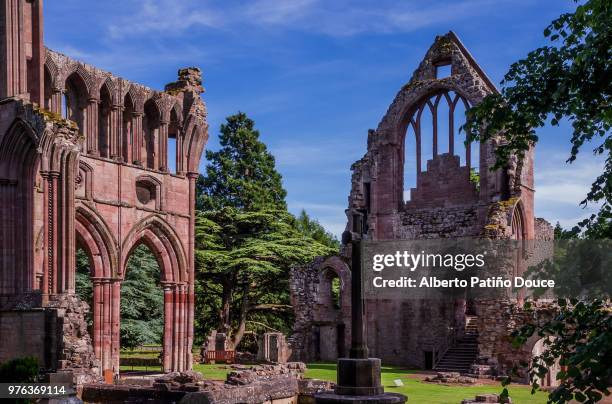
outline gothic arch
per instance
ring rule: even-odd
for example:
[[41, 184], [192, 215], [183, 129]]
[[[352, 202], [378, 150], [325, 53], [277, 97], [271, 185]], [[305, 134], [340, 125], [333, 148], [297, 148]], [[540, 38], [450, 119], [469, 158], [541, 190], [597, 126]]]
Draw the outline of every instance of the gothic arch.
[[512, 239], [519, 240], [523, 240], [527, 239], [524, 210], [522, 203], [519, 198], [511, 211], [511, 216], [509, 222], [511, 229], [511, 235]]
[[319, 284], [323, 285], [326, 276], [326, 272], [331, 271], [340, 279], [340, 302], [342, 307], [350, 307], [350, 291], [351, 279], [350, 270], [345, 262], [337, 256], [332, 256], [323, 261], [319, 268]]
[[65, 88], [65, 82], [73, 75], [78, 77], [83, 82], [85, 89], [87, 98], [97, 98], [97, 94], [95, 94], [94, 89], [95, 88], [93, 76], [89, 73], [81, 63], [76, 62], [69, 65], [61, 74], [63, 88]]
[[77, 243], [84, 247], [89, 256], [92, 267], [92, 277], [97, 278], [104, 278], [108, 279], [117, 277], [118, 272], [116, 240], [115, 239], [102, 218], [92, 209], [83, 204], [79, 204], [76, 208], [75, 227]]
[[183, 149], [182, 157], [184, 162], [180, 169], [192, 172], [197, 172], [199, 163], [204, 146], [208, 139], [208, 128], [206, 124], [203, 127], [199, 125], [197, 118], [193, 115], [189, 115], [184, 126], [184, 138], [182, 147]]
[[0, 250], [8, 253], [0, 262], [0, 295], [18, 293], [33, 288], [35, 279], [33, 254], [27, 253], [34, 248], [34, 229], [33, 225], [34, 195], [33, 189], [38, 164], [37, 137], [33, 129], [24, 120], [16, 119], [5, 134], [0, 143]]
[[[47, 55], [45, 60], [44, 67], [48, 72], [51, 80], [50, 84], [51, 84], [52, 88], [48, 90], [60, 88], [59, 87], [58, 79], [59, 75], [59, 70], [57, 66], [57, 65], [49, 55]], [[62, 86], [63, 88], [63, 84], [62, 82]], [[45, 90], [47, 90], [46, 87]]]
[[160, 217], [157, 215], [151, 215], [137, 223], [128, 234], [122, 244], [121, 269], [119, 275], [122, 279], [125, 275], [125, 268], [128, 258], [135, 247], [142, 242], [148, 246], [156, 257], [159, 263], [162, 274], [162, 282], [167, 283], [181, 283], [188, 282], [188, 272], [186, 255], [180, 239], [172, 227]]

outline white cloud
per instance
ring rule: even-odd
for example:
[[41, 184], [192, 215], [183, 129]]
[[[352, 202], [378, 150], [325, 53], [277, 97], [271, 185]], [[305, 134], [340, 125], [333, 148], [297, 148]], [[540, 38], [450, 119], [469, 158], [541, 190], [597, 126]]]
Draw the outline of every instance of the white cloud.
[[415, 1], [396, 2], [385, 0], [377, 2], [306, 0], [279, 1], [275, 0], [257, 0], [246, 6], [240, 2], [209, 2], [189, 0], [178, 2], [170, 0], [146, 0], [132, 3], [137, 8], [133, 14], [119, 20], [109, 26], [108, 31], [112, 38], [123, 38], [130, 35], [161, 33], [168, 35], [180, 33], [192, 27], [224, 28], [241, 29], [245, 27], [276, 28], [306, 31], [336, 37], [343, 37], [366, 33], [395, 33], [410, 32], [436, 24], [447, 23], [493, 11], [499, 11], [500, 4], [509, 0], [461, 0], [446, 4], [436, 1], [426, 3]]
[[124, 38], [131, 35], [158, 33], [169, 35], [180, 33], [194, 26], [220, 27], [223, 17], [213, 9], [204, 7], [202, 2], [166, 0], [146, 0], [133, 3], [137, 9], [135, 14], [122, 17], [107, 28], [111, 38]]
[[603, 160], [587, 156], [581, 156], [572, 164], [566, 163], [567, 155], [551, 153], [547, 155], [542, 155], [536, 158], [535, 179], [535, 198], [536, 216], [545, 218], [554, 224], [558, 221], [565, 229], [575, 226], [578, 222], [596, 212], [599, 207], [594, 204], [588, 204], [586, 208], [580, 205], [585, 198], [594, 179], [602, 172]]

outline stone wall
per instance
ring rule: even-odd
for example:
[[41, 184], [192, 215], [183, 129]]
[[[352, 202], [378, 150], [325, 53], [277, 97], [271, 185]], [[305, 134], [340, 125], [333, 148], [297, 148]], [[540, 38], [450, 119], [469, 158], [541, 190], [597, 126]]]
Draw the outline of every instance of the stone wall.
[[[309, 264], [304, 266], [292, 268], [290, 278], [290, 288], [292, 305], [295, 309], [295, 318], [292, 336], [286, 339], [292, 351], [291, 360], [302, 361], [306, 362], [320, 360], [333, 360], [337, 357], [347, 355], [350, 344], [350, 272], [345, 260], [338, 257], [325, 258], [319, 257]], [[329, 300], [329, 276], [332, 273], [340, 279], [340, 307], [334, 307]]]
[[[51, 367], [86, 368], [100, 370], [111, 378], [119, 372], [120, 288], [129, 256], [137, 245], [145, 243], [159, 259], [164, 297], [163, 370], [190, 370], [192, 362], [194, 303], [194, 255], [195, 187], [201, 155], [208, 138], [207, 110], [201, 96], [204, 91], [201, 71], [194, 67], [179, 69], [177, 81], [169, 83], [163, 91], [149, 88], [47, 48], [43, 44], [42, 1], [11, 1], [2, 10], [5, 26], [0, 35], [0, 70], [25, 72], [27, 66], [28, 74], [5, 75], [0, 78], [0, 177], [0, 272], [0, 308], [8, 310], [25, 295], [39, 294], [39, 306], [57, 311], [64, 337], [55, 340], [51, 329], [45, 331], [48, 340], [58, 342], [58, 362]], [[83, 308], [72, 297], [75, 291], [75, 256], [78, 248], [82, 248], [89, 258], [93, 285], [93, 322], [91, 342], [81, 321]], [[21, 313], [10, 320], [25, 325], [33, 322]], [[92, 344], [99, 366], [95, 365], [88, 347]], [[168, 156], [171, 141], [175, 143], [176, 155]], [[41, 329], [31, 323], [33, 336]]]
[[[495, 151], [502, 139], [495, 137], [484, 143], [466, 147], [453, 141], [466, 134], [458, 131], [455, 109], [459, 103], [468, 108], [479, 103], [487, 95], [498, 91], [454, 33], [437, 37], [407, 84], [401, 87], [376, 129], [368, 130], [366, 154], [352, 165], [351, 187], [348, 202], [346, 230], [363, 231], [369, 240], [418, 239], [468, 237], [500, 239], [548, 239], [552, 238], [550, 225], [542, 219], [534, 219], [533, 147], [526, 151], [522, 160], [513, 155], [504, 169], [490, 170], [496, 163]], [[377, 299], [366, 301], [367, 339], [371, 355], [382, 359], [386, 363], [415, 367], [431, 366], [464, 331], [466, 316], [475, 307], [465, 300], [407, 301]], [[331, 308], [321, 301], [320, 274], [323, 259], [318, 259], [310, 265], [292, 270], [291, 290], [296, 314], [294, 333], [291, 340], [296, 358], [308, 360], [316, 357], [323, 344], [319, 341], [321, 329], [317, 316]], [[516, 326], [514, 319], [517, 302], [498, 302], [488, 307], [483, 307], [478, 315], [491, 321], [480, 319], [482, 355], [504, 363], [519, 357], [530, 358], [528, 351], [510, 355], [507, 344], [508, 332]], [[441, 127], [437, 118], [439, 105], [447, 102], [448, 127]], [[415, 169], [417, 183], [411, 187], [404, 183], [405, 172]], [[343, 247], [336, 260], [349, 262], [350, 248]], [[439, 77], [438, 66], [451, 65], [451, 76]], [[431, 111], [432, 125], [421, 125], [423, 111]], [[424, 149], [422, 144], [426, 136], [431, 140], [431, 150]], [[342, 308], [345, 316], [350, 315], [350, 305]], [[408, 160], [416, 160], [416, 167], [406, 166]], [[471, 173], [478, 167], [478, 181]], [[478, 158], [471, 153], [478, 150]]]

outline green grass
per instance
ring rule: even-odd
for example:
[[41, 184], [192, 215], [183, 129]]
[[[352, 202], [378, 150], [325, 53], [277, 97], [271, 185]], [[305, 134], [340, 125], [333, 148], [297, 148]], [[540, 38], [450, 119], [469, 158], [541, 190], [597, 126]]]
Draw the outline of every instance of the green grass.
[[[382, 366], [382, 383], [386, 392], [395, 392], [404, 394], [408, 396], [408, 403], [445, 404], [459, 404], [463, 399], [473, 397], [477, 394], [488, 393], [500, 393], [502, 389], [500, 384], [477, 386], [448, 386], [436, 384], [425, 383], [407, 376], [417, 372], [412, 370], [406, 370], [396, 367]], [[515, 404], [545, 404], [547, 395], [541, 391], [534, 395], [530, 395], [530, 386], [512, 385], [509, 388], [510, 396]], [[336, 363], [308, 363], [306, 377], [332, 381], [336, 382]], [[400, 379], [405, 386], [395, 388], [394, 379]]]
[[[391, 366], [382, 366], [382, 382], [386, 392], [395, 392], [407, 395], [409, 399], [407, 403], [424, 404], [457, 404], [466, 398], [473, 398], [476, 394], [489, 393], [501, 393], [502, 387], [498, 383], [489, 385], [473, 386], [453, 386], [425, 383], [408, 376], [419, 372]], [[509, 389], [513, 404], [546, 404], [547, 393], [539, 392], [534, 395], [530, 395], [530, 387], [521, 385], [511, 385]], [[309, 363], [307, 366], [306, 377], [336, 382], [336, 363]], [[202, 373], [206, 379], [224, 381], [231, 368], [228, 364], [194, 364], [194, 370]], [[395, 387], [394, 380], [399, 379], [405, 384], [401, 387]], [[121, 366], [121, 371], [128, 371], [132, 368]], [[134, 367], [134, 370], [145, 370], [145, 367]], [[149, 371], [162, 370], [149, 367]]]
[[193, 370], [197, 371], [203, 374], [206, 379], [217, 380], [221, 380], [225, 381], [227, 374], [231, 371], [231, 367], [229, 365], [221, 364], [193, 364]]

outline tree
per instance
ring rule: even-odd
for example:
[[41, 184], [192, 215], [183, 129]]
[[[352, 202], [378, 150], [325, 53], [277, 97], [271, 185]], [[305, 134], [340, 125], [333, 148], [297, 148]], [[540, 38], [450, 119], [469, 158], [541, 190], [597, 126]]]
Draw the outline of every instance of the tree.
[[334, 249], [339, 249], [340, 244], [336, 236], [325, 230], [325, 228], [316, 220], [311, 218], [303, 208], [296, 219], [296, 229], [305, 235], [312, 238], [322, 244]]
[[604, 170], [594, 181], [582, 204], [592, 203], [601, 204], [599, 213], [582, 222], [580, 226], [594, 234], [612, 238], [612, 140], [610, 133], [612, 122], [612, 111], [610, 104], [612, 89], [612, 75], [610, 64], [612, 57], [612, 3], [608, 0], [589, 0], [577, 6], [574, 12], [561, 15], [544, 30], [544, 35], [551, 43], [529, 53], [526, 58], [513, 64], [502, 82], [503, 87], [500, 94], [490, 94], [478, 105], [468, 110], [464, 128], [471, 139], [484, 141], [500, 136], [503, 142], [497, 149], [497, 163], [495, 168], [505, 167], [511, 155], [521, 156], [538, 140], [536, 130], [548, 122], [556, 127], [563, 118], [569, 120], [572, 125], [571, 147], [568, 163], [575, 161], [580, 150], [590, 144], [595, 144], [593, 154], [605, 156]]
[[121, 314], [120, 340], [122, 349], [132, 349], [145, 344], [161, 344], [163, 335], [164, 296], [160, 283], [160, 270], [157, 260], [149, 248], [143, 244], [135, 248], [127, 262], [125, 277], [121, 286], [121, 302], [120, 306]]
[[231, 348], [236, 348], [247, 331], [278, 330], [286, 332], [291, 329], [293, 310], [290, 304], [289, 285], [289, 273], [292, 266], [306, 263], [317, 255], [330, 255], [337, 246], [321, 226], [304, 214], [298, 221], [288, 212], [280, 173], [276, 170], [274, 157], [260, 140], [253, 121], [240, 112], [227, 118], [220, 135], [221, 150], [207, 153], [206, 175], [199, 178], [198, 185], [197, 206], [199, 210], [196, 220], [196, 326], [204, 336], [212, 329], [229, 334]]
[[200, 176], [197, 186], [198, 190], [197, 205], [198, 210], [212, 210], [230, 207], [246, 210], [269, 209], [273, 208], [286, 209], [285, 197], [286, 193], [282, 186], [282, 178], [275, 168], [275, 159], [264, 144], [259, 139], [259, 132], [254, 129], [254, 121], [250, 119], [242, 111], [228, 117], [225, 124], [221, 125], [220, 144], [222, 148], [218, 151], [206, 151], [206, 158], [209, 162], [206, 168], [206, 176]]
[[[126, 274], [121, 286], [121, 299], [120, 303], [121, 317], [120, 336], [121, 348], [132, 349], [145, 344], [161, 344], [163, 334], [163, 316], [164, 312], [163, 291], [160, 285], [160, 272], [158, 262], [149, 248], [141, 244], [135, 248], [130, 256], [126, 265]], [[93, 293], [93, 286], [91, 281], [90, 264], [88, 256], [83, 249], [79, 248], [76, 253], [76, 292], [80, 299], [88, 303], [91, 309], [86, 318], [88, 325], [92, 327]]]
[[[292, 266], [305, 263], [317, 256], [333, 253], [332, 249], [306, 236], [296, 229], [295, 218], [285, 210], [242, 211], [229, 207], [199, 213], [196, 220], [196, 266], [198, 270], [198, 282], [207, 303], [214, 307], [216, 324], [206, 319], [198, 309], [199, 326], [205, 333], [214, 328], [229, 335], [231, 348], [237, 347], [245, 333], [249, 321], [252, 329], [270, 329], [290, 331], [293, 308], [290, 303], [289, 288], [289, 271]], [[207, 314], [212, 311], [209, 306]]]
[[[569, 403], [573, 400], [585, 403], [595, 403], [611, 393], [609, 389], [612, 378], [612, 308], [602, 300], [596, 299], [588, 302], [560, 299], [558, 310], [554, 318], [539, 324], [528, 324], [513, 334], [515, 345], [520, 346], [535, 334], [544, 339], [545, 349], [543, 353], [533, 358], [530, 365], [533, 394], [539, 388], [536, 378], [544, 379], [550, 366], [558, 361], [563, 369], [557, 376], [561, 384], [550, 392], [548, 403]], [[528, 302], [525, 307], [529, 310], [531, 306]], [[505, 388], [503, 395], [508, 395]]]

